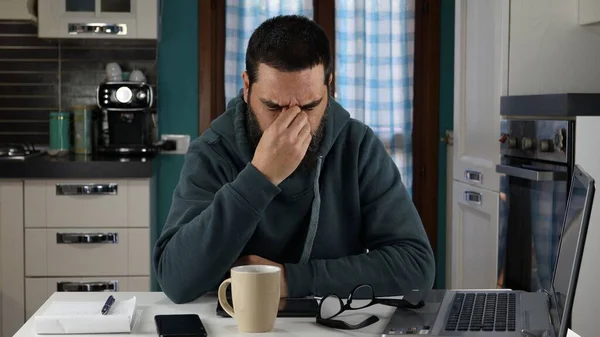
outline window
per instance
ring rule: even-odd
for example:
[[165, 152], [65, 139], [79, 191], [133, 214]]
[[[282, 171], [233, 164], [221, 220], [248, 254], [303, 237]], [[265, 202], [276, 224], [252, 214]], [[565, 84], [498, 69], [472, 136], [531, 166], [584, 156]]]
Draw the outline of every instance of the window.
[[245, 69], [245, 53], [248, 41], [254, 29], [260, 25], [264, 20], [278, 15], [295, 14], [313, 18], [313, 5], [312, 0], [226, 0], [225, 59], [225, 102], [228, 102], [239, 93], [239, 90], [243, 88], [243, 83], [241, 75]]
[[[253, 20], [245, 16], [265, 17], [285, 12], [310, 13], [311, 3], [313, 19], [323, 27], [329, 38], [334, 59], [334, 73], [332, 93], [354, 116], [372, 127], [386, 146], [399, 168], [403, 179], [420, 214], [434, 251], [437, 250], [438, 161], [440, 132], [438, 128], [439, 96], [440, 2], [428, 0], [242, 0], [235, 1], [199, 0], [199, 130], [201, 134], [225, 109], [226, 101], [242, 88], [241, 71], [244, 66], [242, 59], [247, 39], [253, 29], [262, 19]], [[241, 29], [240, 20], [236, 25], [225, 21], [243, 17], [243, 32], [235, 31]], [[250, 9], [240, 8], [244, 3], [256, 13], [239, 13]], [[356, 34], [358, 40], [349, 40], [349, 34]], [[362, 58], [363, 66], [357, 64], [357, 58]], [[227, 33], [236, 38], [226, 39]], [[388, 63], [381, 68], [374, 65]], [[230, 31], [226, 32], [226, 25], [231, 26]]]
[[375, 133], [381, 140], [399, 168], [403, 181], [410, 194], [412, 186], [412, 122], [414, 27], [414, 0], [360, 0], [354, 1], [336, 0], [335, 7], [336, 81], [336, 100], [350, 112], [353, 118], [360, 120], [372, 128]]

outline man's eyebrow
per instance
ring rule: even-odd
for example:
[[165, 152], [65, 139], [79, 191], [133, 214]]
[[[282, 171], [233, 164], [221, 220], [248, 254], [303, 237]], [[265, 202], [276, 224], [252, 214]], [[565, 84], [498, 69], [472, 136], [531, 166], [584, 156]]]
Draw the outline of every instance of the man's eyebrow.
[[270, 107], [275, 108], [280, 108], [282, 107], [278, 105], [278, 103], [268, 100], [269, 99], [260, 98], [260, 101], [264, 104]]
[[[309, 109], [313, 108], [317, 106], [322, 102], [323, 98], [320, 98], [320, 99], [313, 101], [302, 106], [299, 107], [302, 109]], [[260, 101], [264, 104], [271, 108], [283, 108], [279, 104], [270, 100], [261, 98]]]
[[322, 102], [323, 98], [320, 98], [320, 99], [313, 101], [304, 105], [300, 107], [302, 110], [309, 109], [313, 108], [317, 106]]

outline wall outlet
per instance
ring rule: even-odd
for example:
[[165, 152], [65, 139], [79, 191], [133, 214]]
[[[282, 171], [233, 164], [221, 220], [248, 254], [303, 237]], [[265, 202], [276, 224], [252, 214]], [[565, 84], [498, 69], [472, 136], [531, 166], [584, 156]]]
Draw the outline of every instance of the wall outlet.
[[186, 154], [190, 143], [190, 135], [180, 135], [166, 134], [161, 136], [161, 141], [167, 141], [169, 140], [175, 142], [176, 144], [175, 150], [171, 151], [162, 150], [161, 153], [166, 154]]

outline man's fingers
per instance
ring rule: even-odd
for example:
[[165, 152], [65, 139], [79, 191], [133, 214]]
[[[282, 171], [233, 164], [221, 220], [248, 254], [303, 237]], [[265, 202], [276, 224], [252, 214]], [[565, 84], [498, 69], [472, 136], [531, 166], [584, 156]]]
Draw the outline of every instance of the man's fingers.
[[301, 109], [297, 106], [293, 106], [293, 107], [286, 109], [287, 108], [282, 109], [282, 111], [275, 121], [273, 123], [282, 128], [288, 128], [290, 125], [301, 111]]
[[308, 122], [308, 117], [306, 113], [304, 112], [300, 112], [293, 121], [289, 128], [288, 128], [291, 133], [295, 135], [299, 135], [307, 126], [309, 131], [310, 131], [310, 126]]
[[305, 152], [307, 150], [309, 146], [312, 139], [312, 136], [310, 132], [310, 128], [309, 127], [308, 134], [309, 135], [304, 135], [301, 141], [302, 141], [302, 148]]
[[308, 123], [304, 124], [300, 131], [298, 135], [298, 138], [303, 141], [305, 138], [309, 138], [310, 141], [311, 133], [311, 127], [309, 123], [307, 122]]

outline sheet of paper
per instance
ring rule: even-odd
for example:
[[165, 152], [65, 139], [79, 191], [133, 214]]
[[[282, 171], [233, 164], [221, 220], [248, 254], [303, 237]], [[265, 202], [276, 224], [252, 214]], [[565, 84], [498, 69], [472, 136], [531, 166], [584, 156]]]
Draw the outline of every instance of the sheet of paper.
[[580, 336], [576, 333], [570, 329], [568, 329], [567, 333], [567, 337], [582, 337]]
[[[97, 315], [101, 315], [101, 311], [104, 305], [105, 301], [100, 301], [96, 302], [53, 302], [49, 307], [41, 316], [78, 316]], [[106, 316], [117, 316], [119, 315], [132, 316], [135, 309], [135, 298], [124, 301], [115, 301], [110, 310]]]
[[122, 301], [116, 300], [107, 315], [102, 315], [101, 311], [104, 304], [104, 301], [80, 302], [66, 302], [58, 301], [52, 302], [44, 312], [35, 317], [36, 331], [39, 334], [61, 334], [84, 333], [125, 333], [131, 331], [135, 321], [134, 317], [136, 310], [136, 297]]

